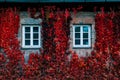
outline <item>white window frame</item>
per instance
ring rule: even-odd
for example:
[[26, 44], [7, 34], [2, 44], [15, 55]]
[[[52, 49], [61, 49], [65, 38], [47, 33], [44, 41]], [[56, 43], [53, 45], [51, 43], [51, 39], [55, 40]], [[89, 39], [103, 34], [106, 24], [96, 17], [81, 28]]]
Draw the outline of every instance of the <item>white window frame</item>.
[[[22, 25], [22, 48], [41, 48], [41, 26], [39, 25]], [[25, 27], [30, 27], [30, 45], [25, 45]], [[34, 41], [33, 36], [34, 31], [33, 33], [33, 27], [38, 27], [38, 45], [33, 45], [33, 39]]]
[[[90, 48], [91, 46], [91, 25], [86, 25], [88, 24], [82, 25], [84, 24], [80, 24], [76, 25], [73, 25], [73, 48]], [[88, 26], [88, 45], [83, 45], [83, 26]], [[75, 42], [75, 29], [76, 27], [80, 27], [80, 34], [81, 32], [80, 37], [80, 45], [76, 45]]]

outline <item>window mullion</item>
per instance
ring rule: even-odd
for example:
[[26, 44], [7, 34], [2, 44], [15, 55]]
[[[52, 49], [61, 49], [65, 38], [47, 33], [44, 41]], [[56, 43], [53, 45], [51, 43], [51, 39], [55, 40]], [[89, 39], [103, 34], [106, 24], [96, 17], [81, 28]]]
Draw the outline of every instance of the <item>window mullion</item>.
[[81, 30], [81, 37], [80, 35], [81, 41], [80, 39], [81, 43], [80, 45], [83, 46], [83, 26], [80, 26]]
[[30, 37], [31, 35], [30, 43], [31, 41], [30, 45], [32, 48], [33, 44], [33, 27], [31, 25], [30, 30], [31, 28]]

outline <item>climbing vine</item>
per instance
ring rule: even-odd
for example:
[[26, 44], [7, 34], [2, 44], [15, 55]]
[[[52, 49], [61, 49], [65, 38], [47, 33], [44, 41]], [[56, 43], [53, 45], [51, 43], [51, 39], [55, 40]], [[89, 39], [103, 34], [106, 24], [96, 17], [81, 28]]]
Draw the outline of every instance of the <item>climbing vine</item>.
[[24, 62], [22, 58], [22, 54], [20, 50], [19, 43], [18, 38], [17, 40], [17, 35], [19, 27], [19, 16], [16, 11], [16, 7], [14, 10], [10, 8], [8, 9], [3, 10], [5, 9], [3, 9], [0, 14], [0, 57], [1, 55], [0, 60], [0, 79], [4, 79], [2, 80], [9, 79], [13, 79], [21, 77], [21, 73], [20, 69], [22, 69], [21, 64]]
[[[37, 16], [35, 16], [37, 10], [28, 8], [28, 12], [32, 18], [42, 18], [42, 23], [39, 24], [42, 25], [42, 30], [43, 48], [40, 49], [41, 54], [37, 54], [31, 53], [29, 59], [28, 64], [24, 64], [24, 58], [23, 54], [20, 49], [20, 43], [18, 39], [18, 33], [20, 18], [18, 12], [15, 7], [13, 10], [12, 8], [4, 9], [0, 12], [0, 65], [0, 79], [6, 80], [7, 79], [19, 79], [23, 80], [26, 79], [33, 79], [38, 80], [36, 79], [47, 80], [81, 80], [79, 79], [88, 80], [119, 80], [120, 76], [120, 47], [119, 49], [120, 44], [119, 40], [120, 36], [119, 24], [120, 18], [119, 12], [112, 12], [106, 13], [103, 8], [101, 8], [101, 12], [97, 13], [95, 17], [95, 21], [96, 39], [94, 50], [91, 52], [91, 56], [87, 57], [79, 58], [79, 57], [74, 51], [70, 50], [69, 50], [70, 28], [70, 21], [72, 20], [70, 12], [70, 10], [73, 10], [74, 14], [74, 15], [84, 7], [79, 6], [78, 8], [59, 10], [61, 9], [54, 6], [50, 7], [45, 7], [41, 8], [38, 10], [41, 14]], [[70, 60], [69, 61], [68, 57], [70, 53], [72, 56]]]

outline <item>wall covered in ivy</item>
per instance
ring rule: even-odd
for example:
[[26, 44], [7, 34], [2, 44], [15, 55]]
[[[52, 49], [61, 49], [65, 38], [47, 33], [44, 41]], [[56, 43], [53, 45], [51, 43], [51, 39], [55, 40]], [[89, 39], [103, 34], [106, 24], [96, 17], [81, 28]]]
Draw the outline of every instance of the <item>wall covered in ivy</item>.
[[[39, 10], [41, 14], [39, 16], [35, 16], [36, 12], [36, 9], [33, 9], [29, 8], [28, 11], [30, 17], [35, 19], [40, 18], [42, 19], [42, 24], [41, 22], [42, 27], [43, 43], [43, 49], [40, 49], [41, 54], [37, 54], [31, 53], [28, 62], [28, 64], [25, 64], [24, 59], [23, 52], [21, 52], [20, 43], [18, 39], [18, 31], [20, 27], [20, 19], [19, 10], [18, 12], [16, 8], [11, 8], [3, 9], [0, 13], [0, 66], [0, 79], [5, 80], [12, 80], [16, 79], [21, 80], [31, 79], [40, 80], [38, 79], [45, 80], [81, 80], [79, 79], [88, 80], [119, 80], [120, 76], [120, 50], [119, 45], [120, 47], [119, 36], [119, 28], [120, 14], [119, 12], [115, 12], [111, 10], [111, 12], [105, 12], [103, 7], [101, 8], [101, 12], [97, 13], [95, 16], [95, 28], [96, 36], [94, 48], [92, 52], [91, 51], [91, 56], [79, 58], [77, 54], [73, 50], [69, 50], [70, 42], [69, 44], [70, 34], [70, 23], [72, 19], [70, 12], [70, 9], [66, 9], [62, 11], [61, 12], [59, 8], [53, 7], [49, 7], [47, 8], [40, 8], [40, 10]], [[73, 10], [74, 14], [74, 15], [82, 9], [78, 8]], [[69, 60], [67, 55], [71, 55], [71, 59]]]

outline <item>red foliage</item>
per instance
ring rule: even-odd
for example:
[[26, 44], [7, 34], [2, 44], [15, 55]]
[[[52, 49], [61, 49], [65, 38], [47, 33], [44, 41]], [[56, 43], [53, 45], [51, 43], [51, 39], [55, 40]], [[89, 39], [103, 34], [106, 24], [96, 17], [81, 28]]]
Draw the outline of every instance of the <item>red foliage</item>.
[[21, 56], [22, 56], [21, 52], [19, 48], [19, 42], [17, 38], [17, 35], [19, 27], [19, 16], [16, 12], [16, 8], [15, 11], [13, 9], [9, 8], [10, 9], [3, 10], [0, 14], [1, 15], [0, 18], [0, 31], [1, 29], [0, 34], [0, 47], [1, 51], [0, 56], [1, 54], [0, 58], [3, 58], [0, 60], [1, 64], [0, 65], [4, 65], [2, 66], [1, 66], [0, 70], [2, 70], [0, 74], [0, 79], [13, 79], [21, 77], [20, 74], [21, 74], [20, 69], [21, 68], [20, 65]]
[[[42, 8], [40, 9], [41, 11], [41, 16], [39, 16], [35, 17], [36, 9], [29, 9], [28, 13], [33, 12], [29, 15], [34, 18], [34, 17], [37, 18], [42, 16], [43, 21], [42, 24], [43, 49], [42, 51], [41, 49], [41, 54], [36, 53], [31, 53], [30, 58], [28, 62], [28, 64], [24, 64], [23, 54], [20, 50], [19, 42], [17, 38], [18, 31], [19, 27], [19, 16], [16, 11], [16, 7], [15, 10], [14, 10], [10, 8], [6, 10], [3, 10], [0, 14], [0, 67], [0, 79], [6, 80], [7, 79], [13, 80], [16, 79], [24, 80], [25, 79], [40, 80], [38, 79], [45, 80], [97, 80], [119, 80], [120, 76], [120, 47], [119, 49], [120, 44], [119, 40], [120, 36], [119, 23], [120, 19], [118, 18], [120, 17], [119, 13], [106, 13], [104, 12], [104, 8], [101, 8], [101, 13], [96, 14], [95, 20], [96, 24], [95, 23], [96, 37], [96, 41], [94, 49], [91, 53], [91, 56], [83, 58], [79, 58], [77, 54], [73, 51], [69, 51], [69, 45], [70, 25], [70, 21], [71, 19], [69, 11], [71, 9], [66, 9], [65, 11], [61, 11], [59, 10], [55, 11], [55, 6], [51, 7], [47, 6], [47, 10], [47, 12], [45, 11], [46, 9]], [[75, 9], [73, 8], [75, 15], [77, 10], [81, 10], [82, 9], [81, 5], [79, 8]], [[70, 61], [68, 59], [68, 54], [72, 54]], [[48, 12], [51, 12], [48, 16]]]

